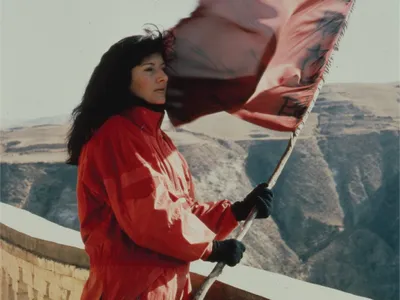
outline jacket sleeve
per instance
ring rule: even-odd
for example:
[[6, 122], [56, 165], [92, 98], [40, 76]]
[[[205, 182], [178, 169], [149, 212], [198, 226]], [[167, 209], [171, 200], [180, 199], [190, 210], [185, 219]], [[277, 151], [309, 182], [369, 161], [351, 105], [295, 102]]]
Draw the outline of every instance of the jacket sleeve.
[[[196, 200], [191, 207], [192, 212], [213, 231], [216, 235], [215, 240], [223, 240], [237, 227], [238, 223], [231, 210], [232, 203], [228, 200], [220, 200], [213, 202], [205, 202], [201, 203]], [[190, 182], [190, 191], [192, 199], [196, 199], [195, 198], [194, 186], [192, 176], [189, 171], [188, 175]]]
[[[132, 134], [126, 133], [126, 130], [119, 130], [103, 138], [99, 146], [94, 150], [99, 172], [102, 178], [109, 202], [118, 222], [127, 235], [138, 245], [156, 252], [185, 261], [193, 261], [206, 258], [212, 251], [212, 243], [216, 234], [205, 225], [189, 208], [186, 202], [172, 201], [163, 181], [163, 175], [155, 171], [152, 165], [150, 148], [146, 144], [143, 139]], [[123, 135], [119, 131], [123, 131], [127, 135]]]
[[192, 212], [213, 231], [216, 235], [215, 240], [223, 240], [237, 227], [238, 223], [232, 213], [230, 208], [232, 204], [227, 200], [221, 200], [214, 202], [210, 202], [200, 203], [196, 202], [192, 207]]

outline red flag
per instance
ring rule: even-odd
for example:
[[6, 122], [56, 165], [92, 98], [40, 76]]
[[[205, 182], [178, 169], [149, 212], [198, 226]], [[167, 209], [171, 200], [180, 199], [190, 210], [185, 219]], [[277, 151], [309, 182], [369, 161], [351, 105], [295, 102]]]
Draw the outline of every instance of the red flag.
[[281, 131], [293, 131], [300, 123], [311, 102], [326, 69], [332, 52], [338, 39], [342, 33], [353, 5], [354, 0], [200, 0], [196, 9], [189, 17], [181, 20], [172, 30], [175, 36], [175, 56], [168, 70], [169, 80], [168, 102], [173, 105], [168, 110], [169, 119], [176, 126], [184, 124], [203, 116], [218, 112], [225, 111], [245, 120], [263, 127]]

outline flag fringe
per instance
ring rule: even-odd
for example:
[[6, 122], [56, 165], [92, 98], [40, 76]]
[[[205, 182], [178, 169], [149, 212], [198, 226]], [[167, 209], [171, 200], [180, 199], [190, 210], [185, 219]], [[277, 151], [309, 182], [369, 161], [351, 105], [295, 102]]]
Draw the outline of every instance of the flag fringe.
[[325, 76], [329, 75], [330, 67], [332, 66], [335, 54], [335, 51], [339, 51], [339, 47], [342, 39], [345, 34], [346, 31], [350, 22], [351, 16], [354, 10], [357, 0], [354, 0], [351, 4], [350, 10], [346, 17], [346, 18], [338, 36], [333, 49], [334, 49], [333, 53], [330, 56], [326, 65], [323, 74], [322, 79], [325, 83]]

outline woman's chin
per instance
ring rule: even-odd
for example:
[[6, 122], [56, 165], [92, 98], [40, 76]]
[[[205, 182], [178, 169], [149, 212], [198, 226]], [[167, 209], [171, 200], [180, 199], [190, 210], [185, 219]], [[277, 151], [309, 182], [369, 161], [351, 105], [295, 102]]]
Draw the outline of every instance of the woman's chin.
[[166, 99], [165, 95], [153, 95], [152, 97], [144, 98], [142, 99], [145, 101], [150, 104], [157, 105], [161, 105], [166, 103]]
[[151, 102], [156, 105], [161, 105], [166, 103], [166, 101], [165, 97], [161, 98], [161, 97], [157, 99], [153, 99], [155, 100]]

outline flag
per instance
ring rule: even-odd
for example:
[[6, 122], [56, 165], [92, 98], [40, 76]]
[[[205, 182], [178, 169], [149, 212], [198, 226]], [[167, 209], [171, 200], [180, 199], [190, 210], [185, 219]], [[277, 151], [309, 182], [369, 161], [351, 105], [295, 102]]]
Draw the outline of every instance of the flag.
[[346, 26], [346, 22], [354, 4], [351, 0], [200, 0], [191, 15], [179, 21], [171, 30], [175, 37], [174, 56], [167, 70], [169, 76], [168, 105], [167, 113], [173, 125], [178, 126], [191, 122], [203, 116], [224, 111], [244, 120], [263, 127], [279, 131], [293, 131], [299, 126], [305, 113], [312, 102], [316, 91], [328, 67], [331, 55]]

